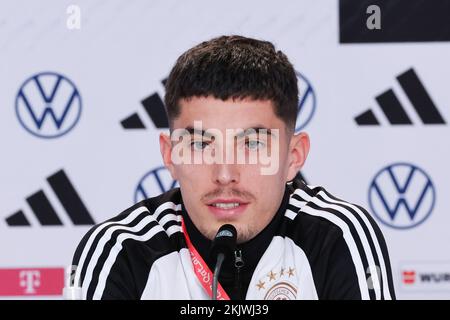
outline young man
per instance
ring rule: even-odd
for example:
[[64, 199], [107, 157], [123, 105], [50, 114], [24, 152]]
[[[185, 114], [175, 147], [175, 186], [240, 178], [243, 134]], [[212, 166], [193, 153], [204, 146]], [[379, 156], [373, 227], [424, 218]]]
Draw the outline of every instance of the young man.
[[293, 67], [285, 55], [268, 42], [237, 36], [223, 36], [197, 45], [179, 57], [167, 80], [165, 101], [172, 135], [160, 134], [160, 148], [164, 163], [180, 187], [136, 204], [119, 215], [91, 229], [82, 240], [75, 254], [73, 263], [76, 267], [74, 283], [81, 286], [84, 299], [211, 299], [211, 282], [216, 260], [210, 253], [211, 244], [219, 228], [225, 224], [231, 224], [237, 229], [237, 244], [232, 256], [225, 261], [219, 277], [218, 299], [394, 299], [394, 294], [390, 264], [386, 245], [380, 230], [368, 213], [361, 207], [336, 198], [321, 187], [310, 187], [295, 177], [305, 162], [309, 149], [309, 139], [306, 133], [294, 134], [298, 102], [297, 80]]

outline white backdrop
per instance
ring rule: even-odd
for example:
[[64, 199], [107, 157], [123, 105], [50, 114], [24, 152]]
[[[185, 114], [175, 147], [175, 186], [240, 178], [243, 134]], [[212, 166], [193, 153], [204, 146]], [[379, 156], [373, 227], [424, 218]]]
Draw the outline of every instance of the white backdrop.
[[[305, 99], [300, 116], [304, 120], [311, 118], [304, 128], [311, 136], [311, 153], [302, 173], [309, 184], [322, 185], [339, 197], [360, 204], [370, 210], [383, 230], [390, 252], [397, 296], [401, 299], [450, 298], [450, 234], [447, 230], [450, 223], [450, 171], [449, 126], [423, 124], [396, 77], [412, 68], [429, 94], [446, 123], [449, 119], [450, 47], [448, 43], [362, 44], [339, 44], [338, 1], [173, 1], [121, 1], [117, 0], [73, 1], [0, 1], [0, 201], [0, 295], [4, 297], [57, 298], [62, 282], [61, 269], [69, 265], [76, 246], [90, 226], [74, 223], [58, 194], [76, 201], [73, 191], [59, 184], [53, 188], [47, 178], [62, 170], [87, 210], [89, 216], [97, 223], [117, 214], [145, 195], [152, 196], [171, 186], [172, 182], [165, 169], [157, 171], [161, 179], [160, 186], [151, 172], [163, 165], [159, 153], [158, 133], [165, 128], [157, 128], [140, 102], [153, 94], [164, 96], [163, 80], [180, 54], [197, 43], [222, 34], [239, 34], [271, 41], [289, 57], [299, 74], [301, 90], [311, 89]], [[411, 125], [391, 125], [375, 98], [389, 89], [393, 91], [412, 121]], [[78, 92], [59, 129], [50, 113], [46, 114], [40, 129], [27, 108], [21, 93], [25, 96], [37, 116], [42, 116], [47, 105], [53, 108], [59, 120], [75, 87]], [[25, 81], [36, 74], [49, 101], [57, 78], [54, 74], [44, 76], [45, 71], [64, 75], [52, 101], [44, 103], [34, 80]], [[66, 11], [71, 4], [78, 5], [81, 19], [80, 29], [68, 29], [67, 20], [73, 16]], [[377, 117], [380, 126], [360, 126], [354, 119], [368, 109]], [[393, 219], [387, 216], [381, 197], [392, 207], [402, 198], [416, 214], [411, 219], [401, 201]], [[125, 129], [121, 122], [133, 115], [141, 120], [143, 129]], [[406, 164], [393, 167], [391, 177], [385, 169], [375, 181], [383, 197], [370, 186], [379, 171], [397, 162]], [[419, 168], [407, 184], [412, 165]], [[44, 138], [36, 135], [54, 135], [66, 131], [57, 138]], [[433, 187], [425, 187], [430, 180]]]

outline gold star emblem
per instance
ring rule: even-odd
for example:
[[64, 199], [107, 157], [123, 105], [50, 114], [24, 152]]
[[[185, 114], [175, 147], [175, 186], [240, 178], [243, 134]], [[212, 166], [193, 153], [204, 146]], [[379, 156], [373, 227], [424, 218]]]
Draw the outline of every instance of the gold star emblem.
[[289, 277], [293, 276], [294, 274], [295, 269], [291, 268], [290, 267], [288, 273]]
[[258, 284], [257, 285], [257, 286], [259, 290], [264, 289], [265, 289], [264, 284], [266, 283], [260, 280]]
[[276, 274], [278, 273], [273, 273], [273, 271], [271, 271], [268, 275], [270, 281], [273, 280], [277, 279], [276, 278]]
[[280, 277], [284, 275], [284, 273], [285, 269], [283, 268], [281, 268], [280, 273]]

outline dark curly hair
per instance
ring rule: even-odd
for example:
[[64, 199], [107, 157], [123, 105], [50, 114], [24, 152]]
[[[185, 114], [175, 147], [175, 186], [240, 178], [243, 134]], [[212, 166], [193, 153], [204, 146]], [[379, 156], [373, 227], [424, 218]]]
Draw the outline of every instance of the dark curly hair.
[[194, 97], [205, 97], [210, 96], [224, 100], [231, 98], [237, 100], [247, 98], [258, 100], [272, 100], [275, 114], [284, 121], [288, 130], [293, 132], [297, 115], [298, 101], [298, 92], [297, 79], [294, 68], [283, 52], [277, 51], [271, 42], [258, 40], [241, 36], [233, 35], [231, 36], [221, 36], [199, 44], [182, 54], [177, 60], [171, 71], [166, 83], [165, 106], [171, 129], [174, 118], [175, 120], [180, 114], [179, 100]]

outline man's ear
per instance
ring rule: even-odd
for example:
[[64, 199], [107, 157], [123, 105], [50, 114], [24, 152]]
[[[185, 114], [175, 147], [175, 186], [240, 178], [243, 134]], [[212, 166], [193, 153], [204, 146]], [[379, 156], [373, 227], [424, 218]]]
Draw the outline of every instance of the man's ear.
[[160, 133], [159, 139], [160, 147], [160, 151], [162, 156], [163, 162], [165, 166], [169, 171], [172, 177], [172, 179], [177, 180], [174, 165], [172, 161], [172, 147], [171, 140], [169, 135], [165, 133]]
[[293, 179], [303, 166], [305, 162], [309, 152], [310, 146], [310, 142], [309, 137], [307, 133], [301, 132], [303, 133], [295, 134], [291, 137], [289, 148], [289, 163], [287, 181], [291, 181]]

